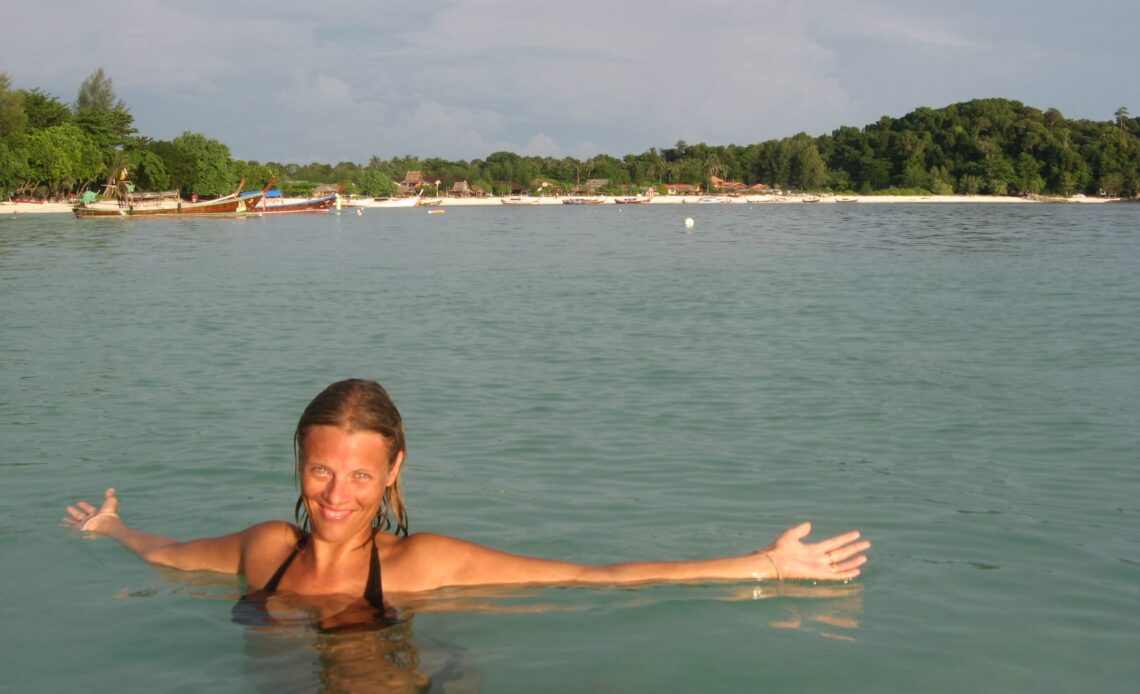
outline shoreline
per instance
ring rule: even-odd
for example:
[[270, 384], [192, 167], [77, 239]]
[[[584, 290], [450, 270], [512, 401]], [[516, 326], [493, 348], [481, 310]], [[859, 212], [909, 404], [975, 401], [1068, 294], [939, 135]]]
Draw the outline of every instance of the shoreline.
[[[1121, 198], [1099, 198], [1080, 195], [1068, 197], [1052, 196], [1039, 196], [1028, 198], [1008, 196], [964, 195], [897, 196], [891, 195], [846, 195], [821, 194], [817, 195], [756, 195], [735, 197], [719, 196], [684, 196], [656, 195], [640, 205], [686, 204], [702, 205], [706, 204], [753, 205], [794, 204], [942, 204], [948, 203], [1053, 204], [1097, 204], [1126, 201]], [[49, 202], [35, 203], [0, 201], [0, 215], [49, 214], [71, 214], [72, 206], [68, 203]], [[504, 206], [503, 201], [516, 196], [497, 197], [490, 196], [479, 198], [439, 197], [439, 203], [427, 207]], [[530, 203], [509, 206], [561, 205], [563, 200], [570, 197], [595, 201], [609, 205], [618, 199], [632, 196], [549, 196], [538, 198], [522, 198]], [[344, 202], [344, 207], [361, 207], [369, 209], [385, 209], [368, 201]], [[408, 209], [396, 207], [391, 209]]]

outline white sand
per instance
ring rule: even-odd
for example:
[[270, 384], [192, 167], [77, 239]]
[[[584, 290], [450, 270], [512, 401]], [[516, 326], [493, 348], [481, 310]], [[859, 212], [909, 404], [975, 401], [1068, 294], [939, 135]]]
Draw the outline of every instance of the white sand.
[[71, 205], [66, 203], [56, 203], [46, 202], [42, 204], [4, 201], [0, 201], [0, 215], [13, 214], [61, 213], [67, 214], [71, 214]]
[[[890, 195], [852, 196], [822, 194], [818, 195], [754, 195], [722, 198], [726, 204], [848, 204], [852, 203], [869, 204], [926, 203], [1010, 203], [1033, 204], [1044, 202], [1062, 203], [1104, 203], [1119, 199], [1087, 197], [1080, 195], [1070, 197], [1042, 196], [1027, 198], [1006, 196], [968, 195], [894, 196]], [[0, 201], [0, 215], [11, 214], [71, 213], [71, 204], [50, 202], [41, 204]], [[441, 197], [440, 206], [472, 206], [489, 205], [502, 206], [503, 198], [490, 196], [481, 198], [463, 198]], [[660, 195], [653, 197], [650, 204], [709, 204], [700, 202], [702, 196], [685, 196]], [[561, 205], [563, 197], [547, 196], [539, 199], [540, 205]], [[609, 204], [614, 204], [615, 196], [589, 196]]]

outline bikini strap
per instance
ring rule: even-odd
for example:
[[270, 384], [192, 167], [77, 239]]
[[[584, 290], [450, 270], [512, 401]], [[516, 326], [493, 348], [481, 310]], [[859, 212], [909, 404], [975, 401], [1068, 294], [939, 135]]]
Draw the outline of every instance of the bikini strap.
[[380, 611], [385, 609], [384, 605], [380, 562], [374, 532], [372, 537], [371, 560], [365, 593], [364, 598], [372, 607]]
[[262, 589], [265, 593], [272, 593], [276, 591], [279, 583], [286, 571], [307, 542], [309, 535], [305, 533], [295, 545], [291, 553], [283, 562], [271, 578]]

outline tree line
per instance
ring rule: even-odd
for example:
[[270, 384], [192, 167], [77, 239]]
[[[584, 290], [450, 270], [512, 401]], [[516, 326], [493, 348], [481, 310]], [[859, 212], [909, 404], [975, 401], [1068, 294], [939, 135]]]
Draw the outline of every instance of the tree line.
[[214, 196], [231, 193], [243, 178], [249, 187], [264, 185], [274, 173], [285, 195], [308, 195], [318, 183], [347, 183], [348, 191], [370, 196], [392, 195], [408, 171], [417, 171], [442, 194], [457, 180], [495, 195], [550, 186], [575, 191], [588, 180], [603, 181], [600, 192], [617, 193], [660, 189], [671, 183], [696, 184], [713, 191], [713, 178], [788, 190], [891, 194], [1096, 195], [1136, 197], [1140, 181], [1140, 121], [1122, 107], [1107, 122], [1066, 118], [1054, 107], [1043, 111], [1009, 99], [979, 99], [935, 109], [923, 106], [900, 118], [884, 117], [862, 128], [845, 126], [818, 138], [804, 134], [747, 145], [677, 144], [619, 158], [602, 153], [588, 159], [523, 156], [504, 150], [470, 161], [402, 156], [385, 160], [373, 155], [367, 163], [305, 164], [235, 160], [226, 144], [190, 130], [170, 140], [154, 140], [138, 133], [127, 105], [115, 95], [111, 79], [99, 68], [81, 83], [75, 101], [69, 104], [38, 89], [13, 89], [9, 75], [0, 72], [0, 193], [10, 196], [63, 197], [101, 188], [126, 169], [140, 190], [178, 190], [184, 195]]

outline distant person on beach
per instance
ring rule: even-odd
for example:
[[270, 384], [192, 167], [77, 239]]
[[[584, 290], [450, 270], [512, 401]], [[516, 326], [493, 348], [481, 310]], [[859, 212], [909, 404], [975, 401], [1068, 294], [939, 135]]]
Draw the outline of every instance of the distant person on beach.
[[431, 533], [408, 534], [408, 519], [399, 479], [407, 449], [401, 416], [386, 391], [376, 382], [355, 379], [335, 382], [314, 398], [304, 410], [294, 434], [295, 465], [301, 493], [295, 507], [295, 522], [267, 521], [229, 535], [183, 542], [130, 528], [119, 516], [119, 500], [113, 489], [107, 489], [100, 507], [82, 501], [68, 507], [64, 523], [88, 533], [109, 536], [151, 563], [187, 571], [209, 571], [240, 575], [251, 589], [235, 609], [235, 618], [255, 616], [271, 620], [270, 599], [299, 601], [319, 611], [322, 627], [334, 628], [391, 620], [392, 613], [382, 593], [412, 593], [452, 586], [499, 585], [604, 585], [721, 580], [729, 581], [783, 579], [847, 580], [858, 577], [870, 545], [856, 530], [815, 543], [804, 542], [812, 527], [806, 522], [787, 529], [767, 548], [737, 556], [687, 561], [640, 561], [595, 566], [511, 554], [452, 537]]

